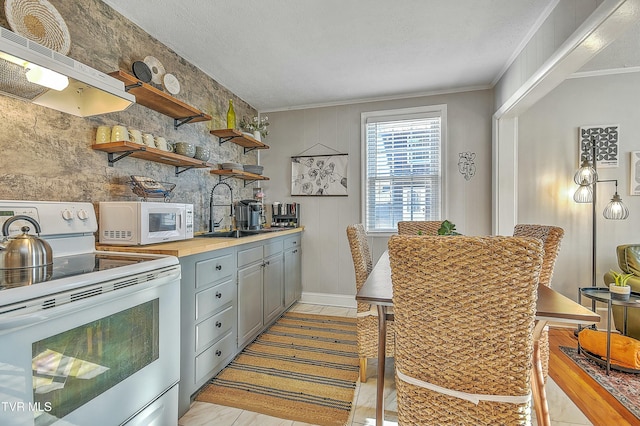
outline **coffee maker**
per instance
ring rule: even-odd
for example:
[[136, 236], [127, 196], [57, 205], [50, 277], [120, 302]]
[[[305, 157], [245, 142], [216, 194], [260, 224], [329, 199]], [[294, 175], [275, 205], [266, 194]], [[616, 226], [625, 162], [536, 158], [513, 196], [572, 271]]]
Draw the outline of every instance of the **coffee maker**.
[[245, 200], [237, 201], [235, 208], [236, 227], [241, 230], [256, 230], [260, 229], [261, 225], [262, 206], [260, 202], [252, 199]]

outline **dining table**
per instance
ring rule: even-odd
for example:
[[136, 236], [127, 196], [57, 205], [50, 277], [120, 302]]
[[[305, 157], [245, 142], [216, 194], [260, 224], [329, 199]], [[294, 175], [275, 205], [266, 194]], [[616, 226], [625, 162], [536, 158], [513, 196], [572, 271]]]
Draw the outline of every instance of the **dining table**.
[[[551, 322], [563, 325], [571, 324], [584, 326], [600, 322], [600, 316], [596, 313], [547, 286], [539, 286], [536, 306], [535, 323], [533, 336], [534, 342], [533, 359], [531, 375], [532, 396], [536, 415], [536, 419], [539, 426], [550, 426], [550, 420], [545, 389], [538, 341], [543, 330]], [[389, 308], [393, 306], [393, 290], [388, 250], [386, 250], [376, 263], [367, 279], [356, 295], [357, 301], [376, 305], [378, 317], [378, 351], [376, 405], [376, 425], [384, 425], [384, 384], [386, 337], [387, 330], [386, 323], [394, 318]]]

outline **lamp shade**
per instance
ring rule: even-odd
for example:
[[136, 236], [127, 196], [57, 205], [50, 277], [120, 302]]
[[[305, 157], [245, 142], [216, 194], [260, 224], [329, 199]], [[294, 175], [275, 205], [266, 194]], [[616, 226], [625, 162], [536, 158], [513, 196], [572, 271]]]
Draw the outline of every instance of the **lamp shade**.
[[580, 185], [575, 192], [573, 197], [575, 202], [580, 203], [591, 203], [593, 200], [593, 193], [592, 186], [587, 184], [588, 185]]
[[609, 203], [608, 203], [603, 212], [603, 216], [607, 219], [618, 220], [622, 220], [626, 219], [629, 215], [629, 211], [622, 201], [618, 193], [616, 192]]
[[590, 185], [597, 181], [598, 177], [597, 173], [595, 169], [590, 161], [584, 160], [581, 165], [581, 166], [577, 171], [574, 176], [574, 182], [579, 185]]

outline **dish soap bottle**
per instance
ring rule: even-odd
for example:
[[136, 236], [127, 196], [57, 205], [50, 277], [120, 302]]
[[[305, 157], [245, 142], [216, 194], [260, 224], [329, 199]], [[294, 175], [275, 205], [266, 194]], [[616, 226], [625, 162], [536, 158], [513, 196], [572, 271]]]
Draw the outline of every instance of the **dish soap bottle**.
[[230, 99], [229, 102], [229, 107], [227, 113], [227, 128], [231, 129], [235, 129], [236, 127], [236, 118], [232, 99]]

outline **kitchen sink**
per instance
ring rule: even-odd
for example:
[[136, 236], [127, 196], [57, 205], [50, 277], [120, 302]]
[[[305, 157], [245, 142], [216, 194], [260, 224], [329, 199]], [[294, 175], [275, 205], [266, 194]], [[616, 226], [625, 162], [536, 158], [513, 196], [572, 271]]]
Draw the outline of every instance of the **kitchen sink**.
[[279, 232], [286, 230], [288, 228], [262, 228], [264, 229], [250, 230], [242, 230], [220, 231], [209, 232], [201, 235], [197, 235], [197, 237], [204, 238], [238, 238], [268, 233]]

